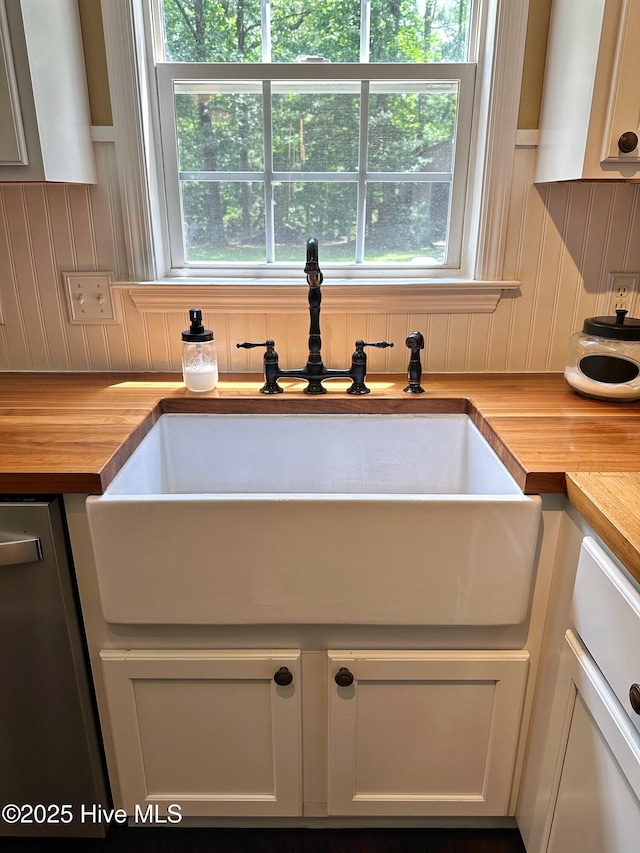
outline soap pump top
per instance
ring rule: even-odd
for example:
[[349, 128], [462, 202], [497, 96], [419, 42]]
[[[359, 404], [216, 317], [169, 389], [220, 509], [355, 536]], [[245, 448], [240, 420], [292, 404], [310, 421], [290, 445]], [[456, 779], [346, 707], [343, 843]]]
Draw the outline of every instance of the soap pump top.
[[202, 313], [201, 309], [194, 308], [189, 310], [190, 328], [182, 332], [182, 340], [186, 342], [193, 342], [193, 343], [213, 341], [214, 338], [213, 331], [205, 329], [202, 320]]

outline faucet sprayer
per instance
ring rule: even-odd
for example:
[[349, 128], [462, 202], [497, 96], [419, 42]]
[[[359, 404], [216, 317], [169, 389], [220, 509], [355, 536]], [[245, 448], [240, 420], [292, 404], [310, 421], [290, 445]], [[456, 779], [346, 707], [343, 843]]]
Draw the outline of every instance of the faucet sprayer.
[[408, 368], [408, 385], [403, 390], [405, 393], [414, 394], [424, 393], [424, 389], [421, 385], [421, 381], [422, 369], [420, 357], [420, 351], [424, 349], [425, 344], [424, 337], [421, 332], [415, 331], [410, 333], [406, 340], [406, 346], [410, 349], [411, 353]]

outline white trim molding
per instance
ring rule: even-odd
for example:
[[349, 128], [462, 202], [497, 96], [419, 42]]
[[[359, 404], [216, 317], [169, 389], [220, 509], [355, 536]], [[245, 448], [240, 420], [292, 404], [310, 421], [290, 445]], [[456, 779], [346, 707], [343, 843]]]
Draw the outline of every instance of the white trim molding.
[[490, 5], [486, 35], [483, 41], [484, 61], [479, 61], [481, 94], [476, 137], [477, 157], [475, 165], [476, 174], [471, 176], [470, 192], [474, 194], [468, 201], [472, 217], [469, 265], [475, 279], [500, 280], [504, 262], [506, 231], [512, 176], [527, 26], [529, 0], [487, 0]]
[[113, 126], [99, 126], [93, 125], [91, 128], [91, 140], [95, 143], [113, 143], [115, 140]]
[[[435, 285], [403, 284], [381, 285], [323, 285], [323, 314], [392, 314], [417, 313], [421, 314], [494, 313], [504, 289], [517, 293], [519, 282], [500, 282], [446, 283]], [[139, 313], [184, 313], [186, 304], [197, 304], [200, 308], [220, 314], [265, 314], [269, 313], [308, 314], [307, 286], [264, 284], [225, 285], [195, 284], [189, 281], [178, 285], [159, 283], [134, 286], [122, 281], [111, 285], [127, 291]]]
[[537, 148], [539, 144], [540, 132], [538, 129], [518, 129], [516, 133], [516, 147], [521, 148]]
[[102, 0], [101, 4], [110, 90], [117, 166], [119, 179], [127, 256], [127, 277], [133, 280], [144, 281], [158, 277], [162, 268], [162, 238], [157, 226], [153, 206], [159, 203], [159, 191], [155, 168], [156, 147], [158, 135], [153, 132], [154, 127], [144, 47], [137, 38], [137, 33], [142, 31], [142, 0]]

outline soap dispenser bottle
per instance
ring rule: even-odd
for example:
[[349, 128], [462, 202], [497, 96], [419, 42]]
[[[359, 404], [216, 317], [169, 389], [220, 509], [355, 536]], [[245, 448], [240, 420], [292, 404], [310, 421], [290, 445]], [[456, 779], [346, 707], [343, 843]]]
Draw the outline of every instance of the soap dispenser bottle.
[[210, 391], [216, 387], [218, 380], [218, 371], [217, 352], [212, 331], [205, 329], [202, 320], [202, 310], [193, 308], [189, 312], [190, 328], [182, 333], [182, 358], [183, 378], [186, 386], [189, 390], [197, 392]]

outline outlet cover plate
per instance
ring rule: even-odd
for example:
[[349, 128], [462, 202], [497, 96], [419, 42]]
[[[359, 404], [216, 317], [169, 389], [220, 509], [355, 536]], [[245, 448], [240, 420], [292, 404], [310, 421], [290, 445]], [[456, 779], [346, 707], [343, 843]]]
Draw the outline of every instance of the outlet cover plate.
[[69, 312], [70, 322], [77, 324], [94, 324], [117, 323], [113, 293], [111, 289], [112, 272], [69, 272], [63, 273], [63, 277]]
[[623, 309], [628, 311], [630, 316], [634, 305], [638, 288], [638, 280], [640, 276], [639, 272], [610, 272], [608, 279], [608, 292], [610, 295], [610, 302], [609, 313], [613, 315], [616, 309]]

